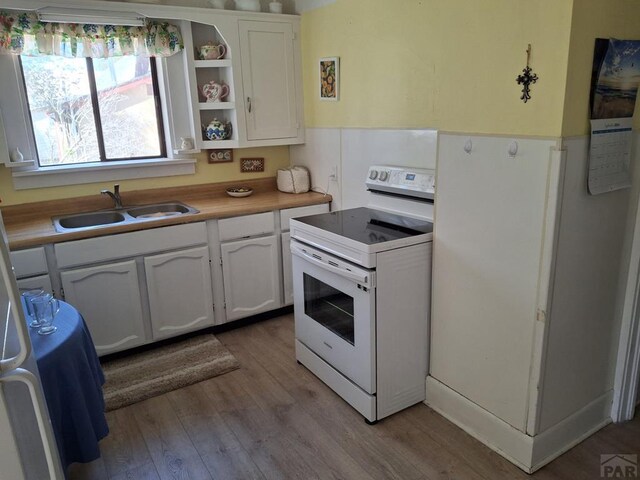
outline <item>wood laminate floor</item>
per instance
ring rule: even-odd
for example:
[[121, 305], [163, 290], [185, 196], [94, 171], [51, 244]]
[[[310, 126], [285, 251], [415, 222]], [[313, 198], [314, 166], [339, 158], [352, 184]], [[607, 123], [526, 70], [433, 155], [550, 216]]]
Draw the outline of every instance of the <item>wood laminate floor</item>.
[[599, 478], [600, 453], [640, 453], [640, 418], [624, 424], [608, 426], [530, 477], [422, 403], [385, 419], [375, 426], [367, 426], [360, 415], [294, 359], [293, 316], [287, 315], [216, 335], [242, 363], [239, 370], [106, 414], [112, 433], [101, 442], [102, 458], [90, 464], [71, 466], [70, 480], [179, 479], [433, 479], [489, 480], [531, 478], [537, 480]]

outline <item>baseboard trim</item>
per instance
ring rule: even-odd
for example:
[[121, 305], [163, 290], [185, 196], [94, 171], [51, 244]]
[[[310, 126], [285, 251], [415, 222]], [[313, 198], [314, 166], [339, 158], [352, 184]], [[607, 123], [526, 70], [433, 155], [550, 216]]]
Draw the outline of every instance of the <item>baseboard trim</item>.
[[425, 404], [461, 428], [466, 432], [520, 468], [527, 473], [532, 473], [541, 468], [611, 422], [610, 416], [613, 391], [608, 391], [572, 415], [550, 428], [533, 437], [526, 434], [510, 425], [432, 377], [428, 375], [426, 385], [426, 397]]
[[428, 375], [426, 385], [426, 404], [440, 414], [461, 428], [466, 432], [526, 472], [531, 473], [530, 468], [532, 464], [533, 438], [518, 430], [432, 377]]
[[613, 389], [605, 393], [572, 415], [534, 437], [532, 460], [532, 471], [536, 471], [590, 436], [611, 422], [611, 408], [613, 397]]

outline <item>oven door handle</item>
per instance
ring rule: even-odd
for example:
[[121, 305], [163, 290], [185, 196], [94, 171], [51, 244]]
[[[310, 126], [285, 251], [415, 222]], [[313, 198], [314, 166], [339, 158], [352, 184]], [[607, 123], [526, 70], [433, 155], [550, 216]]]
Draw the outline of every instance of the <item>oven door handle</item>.
[[331, 265], [320, 260], [313, 256], [297, 245], [291, 245], [291, 252], [311, 263], [336, 274], [342, 277], [345, 277], [351, 280], [365, 284], [369, 283], [369, 274], [361, 274]]

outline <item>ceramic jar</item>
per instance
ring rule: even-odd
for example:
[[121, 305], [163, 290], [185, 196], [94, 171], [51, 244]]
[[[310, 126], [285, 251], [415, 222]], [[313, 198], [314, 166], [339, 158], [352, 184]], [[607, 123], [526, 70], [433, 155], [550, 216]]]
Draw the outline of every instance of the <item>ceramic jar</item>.
[[214, 81], [210, 81], [202, 86], [201, 90], [205, 98], [207, 103], [216, 103], [220, 102], [229, 95], [229, 88], [226, 84], [222, 83], [218, 83]]
[[283, 10], [283, 6], [281, 2], [277, 1], [273, 1], [269, 3], [269, 11], [272, 13], [281, 14]]
[[260, 12], [260, 0], [235, 0], [235, 5], [237, 10], [246, 11]]
[[226, 52], [226, 45], [222, 44], [209, 43], [201, 46], [198, 49], [198, 55], [200, 60], [212, 60], [221, 59], [225, 56]]
[[209, 123], [204, 132], [207, 139], [212, 140], [225, 140], [230, 138], [232, 133], [232, 126], [230, 122], [223, 122], [215, 119]]

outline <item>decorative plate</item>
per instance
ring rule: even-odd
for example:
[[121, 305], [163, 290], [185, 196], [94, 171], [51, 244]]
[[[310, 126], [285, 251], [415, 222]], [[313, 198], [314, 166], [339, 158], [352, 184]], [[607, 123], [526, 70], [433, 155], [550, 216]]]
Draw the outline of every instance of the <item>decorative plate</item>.
[[252, 188], [246, 187], [234, 187], [226, 190], [226, 192], [229, 196], [236, 197], [245, 197], [250, 196], [253, 192]]

